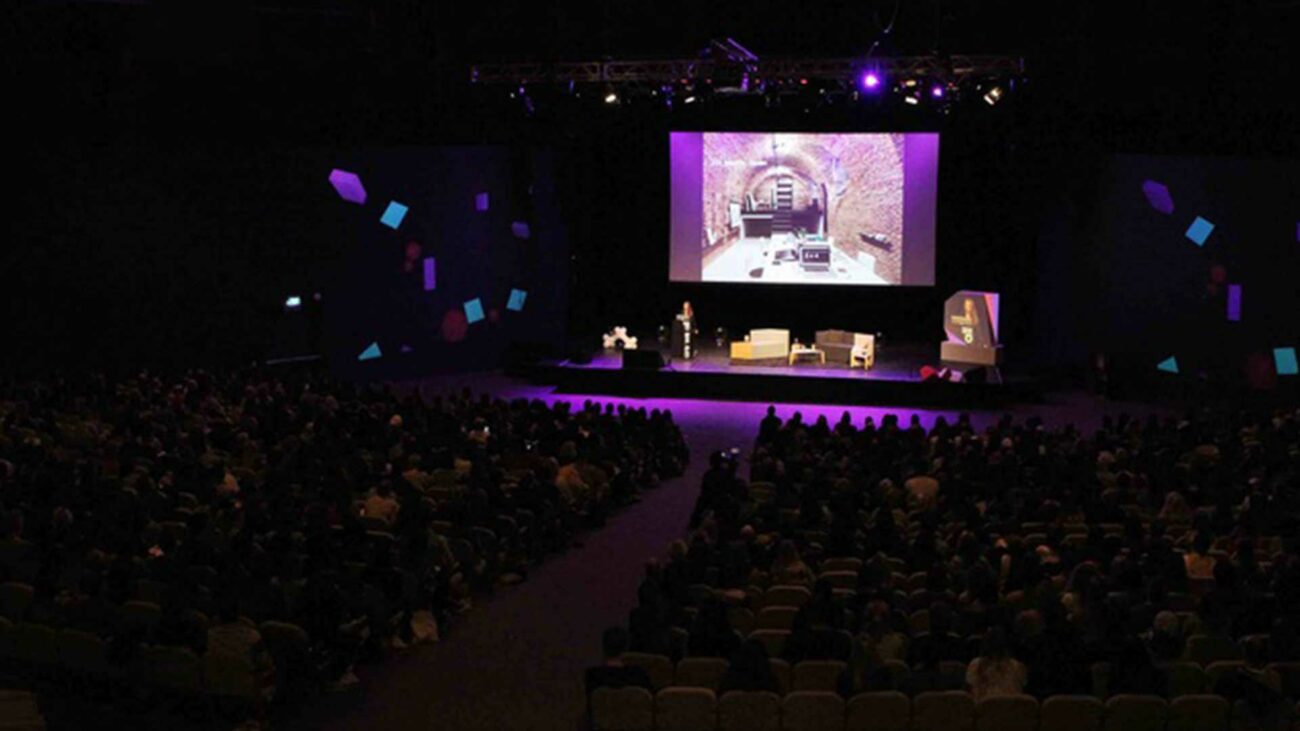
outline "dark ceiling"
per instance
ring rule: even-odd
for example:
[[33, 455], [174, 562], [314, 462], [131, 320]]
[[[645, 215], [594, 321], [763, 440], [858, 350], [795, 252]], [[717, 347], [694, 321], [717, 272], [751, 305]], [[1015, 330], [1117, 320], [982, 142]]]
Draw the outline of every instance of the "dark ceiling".
[[762, 57], [808, 57], [943, 53], [1002, 53], [1023, 55], [1046, 120], [1087, 120], [1087, 127], [1114, 139], [1113, 147], [1249, 153], [1294, 152], [1298, 56], [1294, 40], [1300, 32], [1300, 1], [1063, 2], [880, 0], [865, 2], [692, 1], [548, 3], [496, 0], [463, 3], [398, 0], [269, 0], [168, 2], [30, 3], [9, 18], [3, 39], [16, 58], [10, 67], [32, 135], [95, 139], [123, 135], [219, 135], [242, 139], [414, 138], [435, 141], [463, 111], [458, 104], [471, 60], [582, 59], [693, 56], [713, 38], [730, 35]]

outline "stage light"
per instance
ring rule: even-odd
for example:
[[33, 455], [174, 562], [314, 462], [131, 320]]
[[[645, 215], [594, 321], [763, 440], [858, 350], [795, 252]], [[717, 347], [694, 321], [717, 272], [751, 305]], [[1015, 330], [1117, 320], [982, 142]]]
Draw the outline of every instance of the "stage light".
[[619, 98], [616, 92], [610, 90], [605, 94], [604, 100], [606, 104], [614, 104], [618, 102]]
[[991, 106], [997, 104], [1005, 94], [1003, 87], [995, 85], [984, 94], [984, 101]]
[[285, 301], [284, 306], [286, 310], [296, 310], [301, 308], [302, 300], [300, 296], [288, 296]]
[[684, 99], [684, 103], [689, 104], [696, 102], [696, 97], [694, 96], [688, 96]]
[[943, 86], [937, 84], [932, 87], [931, 92], [931, 97], [936, 99], [940, 99], [944, 97], [945, 91]]
[[903, 99], [904, 102], [909, 105], [919, 105], [919, 98], [914, 95], [906, 95]]
[[879, 74], [874, 71], [865, 71], [860, 80], [860, 86], [865, 90], [870, 91], [874, 91], [880, 88], [881, 84], [881, 78]]

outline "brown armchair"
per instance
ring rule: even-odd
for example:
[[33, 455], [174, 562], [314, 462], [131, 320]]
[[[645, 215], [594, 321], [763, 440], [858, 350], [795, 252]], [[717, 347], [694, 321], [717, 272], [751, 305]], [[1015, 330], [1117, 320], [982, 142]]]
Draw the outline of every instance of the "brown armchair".
[[855, 342], [854, 333], [841, 330], [824, 330], [815, 332], [815, 343], [818, 349], [825, 352], [827, 363], [836, 363], [848, 365]]

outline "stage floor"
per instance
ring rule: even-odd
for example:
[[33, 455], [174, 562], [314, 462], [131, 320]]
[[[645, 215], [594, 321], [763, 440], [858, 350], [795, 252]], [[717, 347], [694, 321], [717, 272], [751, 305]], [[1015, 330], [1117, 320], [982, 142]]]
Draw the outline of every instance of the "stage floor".
[[[938, 347], [908, 346], [879, 349], [875, 366], [869, 371], [862, 368], [849, 368], [847, 364], [828, 363], [824, 366], [812, 360], [804, 360], [793, 365], [735, 364], [730, 362], [729, 349], [710, 346], [701, 350], [697, 357], [689, 360], [674, 359], [663, 369], [668, 372], [683, 373], [769, 376], [792, 376], [808, 378], [831, 378], [920, 382], [920, 368], [926, 364], [938, 365]], [[622, 353], [618, 351], [601, 351], [593, 356], [589, 363], [579, 363], [567, 360], [560, 363], [564, 368], [622, 370]], [[659, 351], [666, 354], [666, 348]]]
[[730, 363], [728, 349], [710, 346], [692, 360], [673, 359], [664, 369], [624, 369], [621, 351], [600, 351], [588, 361], [564, 360], [541, 363], [533, 373], [535, 380], [555, 385], [560, 392], [589, 393], [650, 397], [668, 397], [839, 404], [907, 404], [940, 406], [999, 406], [1007, 403], [1037, 400], [1039, 394], [1031, 381], [1006, 373], [1006, 369], [985, 371], [980, 383], [923, 382], [919, 370], [926, 365], [941, 367], [937, 344], [892, 344], [878, 349], [874, 369], [850, 368], [846, 365], [805, 361], [794, 364], [752, 365]]

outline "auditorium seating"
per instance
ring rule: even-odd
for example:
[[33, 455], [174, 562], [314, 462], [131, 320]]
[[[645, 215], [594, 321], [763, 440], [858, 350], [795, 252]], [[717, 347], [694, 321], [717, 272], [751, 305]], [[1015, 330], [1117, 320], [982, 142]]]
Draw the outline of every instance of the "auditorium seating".
[[[811, 700], [786, 701], [795, 693], [833, 693], [843, 700], [843, 728], [974, 729], [1224, 729], [1289, 719], [1300, 696], [1300, 628], [1289, 608], [1300, 605], [1300, 557], [1290, 536], [1300, 527], [1300, 507], [1288, 493], [1257, 510], [1261, 498], [1235, 473], [1245, 456], [1266, 448], [1277, 456], [1300, 451], [1300, 419], [1291, 412], [1265, 416], [1213, 413], [1183, 420], [1107, 420], [1094, 435], [1009, 420], [979, 432], [961, 418], [926, 429], [886, 417], [880, 424], [786, 421], [773, 430], [766, 423], [751, 455], [751, 480], [700, 494], [699, 524], [664, 569], [643, 581], [639, 600], [660, 602], [661, 621], [690, 635], [690, 648], [757, 642], [770, 659], [781, 710], [815, 705]], [[1029, 666], [1022, 681], [1004, 664], [1020, 694], [999, 693], [976, 703], [967, 684], [981, 682], [973, 661], [984, 660]], [[711, 657], [706, 685], [727, 703], [727, 656]], [[721, 611], [726, 628], [690, 622], [691, 616]], [[633, 648], [649, 649], [649, 627], [632, 626]], [[1251, 468], [1260, 476], [1280, 470], [1284, 460]], [[704, 659], [660, 650], [679, 664]], [[694, 642], [719, 631], [729, 642]], [[1278, 691], [1248, 690], [1261, 682]]]

